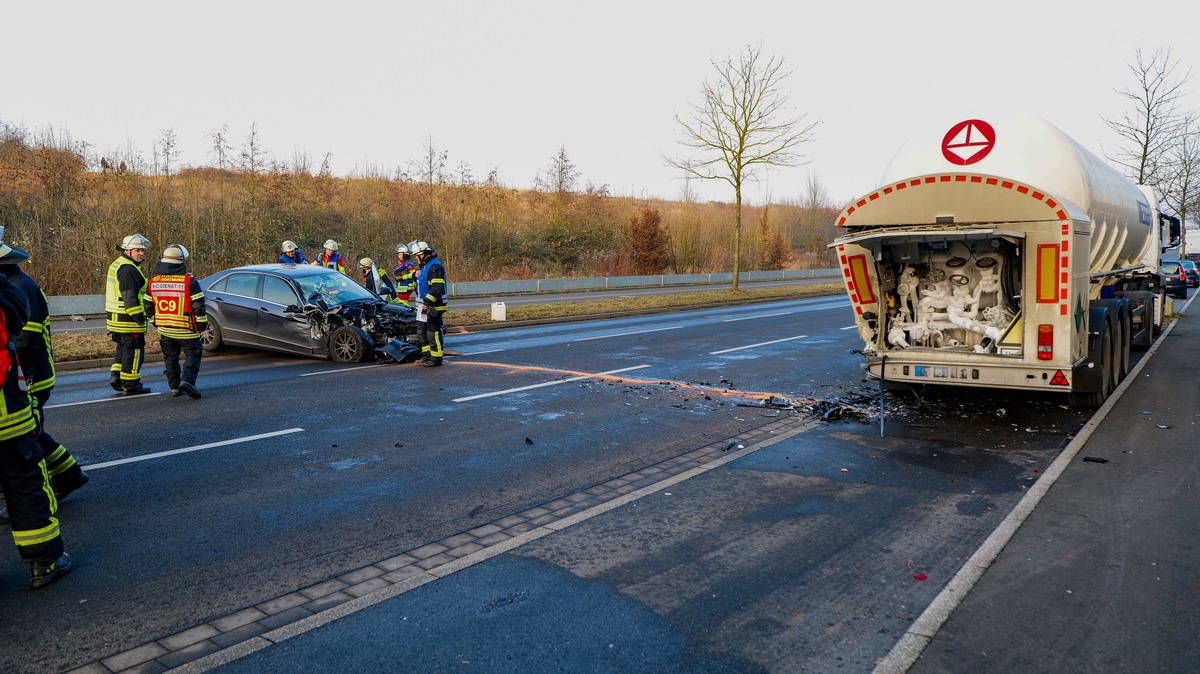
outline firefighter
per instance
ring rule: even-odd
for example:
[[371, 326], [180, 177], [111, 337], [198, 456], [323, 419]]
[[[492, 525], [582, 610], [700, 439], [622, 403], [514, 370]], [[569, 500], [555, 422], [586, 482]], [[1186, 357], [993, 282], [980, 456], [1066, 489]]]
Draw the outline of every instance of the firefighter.
[[436, 251], [425, 242], [418, 241], [412, 251], [420, 267], [417, 277], [418, 323], [423, 367], [436, 367], [442, 365], [443, 351], [443, 315], [446, 310], [446, 283], [444, 266], [438, 258]]
[[324, 251], [320, 254], [310, 263], [314, 265], [335, 269], [340, 272], [344, 273], [345, 271], [339, 252], [339, 245], [335, 240], [329, 239], [323, 245]]
[[371, 258], [365, 257], [359, 260], [359, 268], [363, 281], [364, 287], [374, 294], [390, 302], [396, 299], [396, 290], [386, 272], [381, 272]]
[[300, 249], [293, 241], [285, 240], [281, 246], [281, 254], [277, 261], [282, 264], [308, 264], [308, 260]]
[[30, 565], [32, 588], [39, 588], [50, 584], [70, 570], [71, 560], [64, 550], [58, 521], [56, 517], [57, 502], [50, 484], [37, 434], [37, 424], [15, 348], [14, 340], [28, 322], [28, 301], [24, 292], [0, 275], [0, 371], [3, 375], [0, 412], [0, 486], [5, 492], [11, 520], [13, 540], [23, 561]]
[[[29, 307], [29, 320], [14, 340], [20, 362], [22, 366], [38, 426], [38, 443], [45, 460], [47, 474], [58, 501], [88, 482], [89, 478], [66, 448], [45, 431], [43, 410], [55, 383], [55, 367], [52, 352], [48, 301], [39, 285], [18, 266], [30, 256], [26, 251], [3, 243], [4, 227], [0, 225], [0, 273], [25, 294]], [[0, 523], [6, 522], [9, 518], [0, 505]]]
[[409, 256], [409, 247], [405, 244], [399, 244], [396, 249], [398, 262], [393, 274], [397, 289], [397, 301], [413, 307], [413, 295], [416, 285], [417, 268]]
[[107, 318], [107, 329], [116, 345], [113, 364], [110, 369], [110, 383], [113, 389], [126, 395], [148, 394], [151, 390], [142, 384], [140, 372], [144, 352], [147, 323], [143, 302], [147, 284], [146, 276], [140, 267], [145, 258], [146, 249], [150, 242], [140, 234], [133, 234], [125, 237], [119, 247], [123, 252], [110, 266], [107, 273], [105, 303]]
[[[153, 269], [144, 301], [144, 310], [158, 330], [164, 361], [164, 372], [173, 398], [185, 394], [194, 400], [202, 397], [195, 384], [202, 356], [201, 334], [207, 326], [205, 296], [197, 280], [187, 272], [186, 262], [190, 254], [182, 244], [171, 244], [165, 248], [162, 257]], [[181, 350], [185, 358], [181, 371], [179, 360]]]

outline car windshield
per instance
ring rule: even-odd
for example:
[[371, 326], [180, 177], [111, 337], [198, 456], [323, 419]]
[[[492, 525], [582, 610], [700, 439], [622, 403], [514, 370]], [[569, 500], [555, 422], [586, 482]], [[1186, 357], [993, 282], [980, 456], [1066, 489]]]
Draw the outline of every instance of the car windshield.
[[1169, 274], [1178, 272], [1179, 266], [1178, 262], [1171, 261], [1169, 262], [1161, 262], [1161, 271]]
[[1186, 269], [1190, 270], [1194, 270], [1197, 268], [1195, 262], [1188, 260], [1186, 261], [1181, 261], [1180, 264]]
[[296, 276], [295, 281], [299, 286], [304, 299], [308, 300], [315, 294], [322, 298], [330, 308], [363, 300], [378, 301], [378, 297], [374, 295], [345, 275], [331, 269], [327, 273], [312, 275]]

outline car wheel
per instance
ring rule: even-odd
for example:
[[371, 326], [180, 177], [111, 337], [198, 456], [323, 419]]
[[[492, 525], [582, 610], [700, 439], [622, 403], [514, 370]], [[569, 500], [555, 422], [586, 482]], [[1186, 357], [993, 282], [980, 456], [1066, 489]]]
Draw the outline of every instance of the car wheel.
[[365, 361], [370, 350], [369, 339], [361, 330], [351, 326], [341, 326], [334, 331], [330, 338], [329, 350], [330, 356], [335, 362], [343, 362], [348, 363]]
[[202, 349], [207, 352], [213, 352], [218, 350], [223, 346], [222, 341], [222, 335], [220, 327], [216, 320], [209, 316], [206, 322], [206, 327], [201, 333], [201, 339]]

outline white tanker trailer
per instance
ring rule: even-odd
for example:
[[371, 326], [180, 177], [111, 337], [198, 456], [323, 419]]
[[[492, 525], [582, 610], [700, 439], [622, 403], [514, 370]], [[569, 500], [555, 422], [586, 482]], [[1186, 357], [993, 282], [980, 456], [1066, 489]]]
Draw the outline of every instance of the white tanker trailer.
[[834, 241], [871, 377], [888, 383], [964, 385], [1068, 393], [1073, 406], [1093, 407], [1100, 405], [1128, 371], [1130, 347], [1149, 345], [1164, 313], [1158, 262], [1165, 236], [1153, 192], [1135, 185], [1045, 120], [1031, 116], [997, 116], [950, 121], [905, 144], [895, 155], [877, 189], [850, 204], [836, 220], [841, 235]]

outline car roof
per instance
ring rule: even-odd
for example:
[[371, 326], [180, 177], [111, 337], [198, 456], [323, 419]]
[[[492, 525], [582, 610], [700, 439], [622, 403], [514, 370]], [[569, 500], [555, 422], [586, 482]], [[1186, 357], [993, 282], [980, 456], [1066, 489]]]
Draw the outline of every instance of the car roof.
[[269, 264], [246, 265], [216, 272], [202, 280], [207, 280], [237, 272], [267, 272], [295, 278], [325, 275], [332, 273], [341, 273], [326, 267], [302, 264], [303, 265], [273, 263]]

